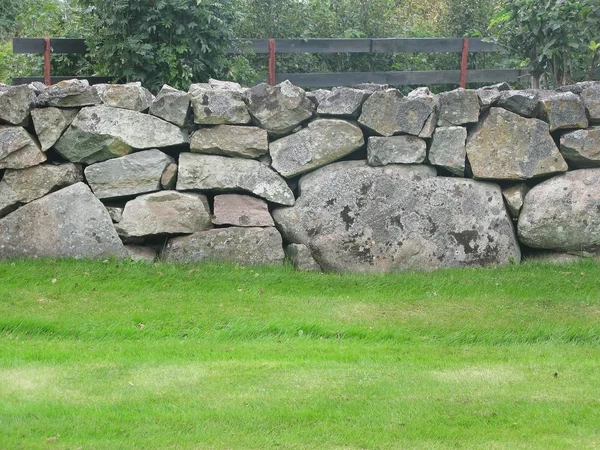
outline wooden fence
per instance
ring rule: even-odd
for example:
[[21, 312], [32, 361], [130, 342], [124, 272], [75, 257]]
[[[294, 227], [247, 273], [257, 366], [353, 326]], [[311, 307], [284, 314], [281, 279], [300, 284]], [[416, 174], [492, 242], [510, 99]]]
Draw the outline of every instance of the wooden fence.
[[[240, 45], [230, 50], [230, 54], [251, 51], [257, 54], [269, 54], [269, 83], [274, 84], [287, 79], [296, 85], [306, 87], [321, 87], [372, 83], [398, 85], [456, 84], [464, 87], [467, 82], [478, 83], [489, 83], [518, 80], [526, 75], [526, 70], [512, 69], [467, 70], [468, 54], [473, 53], [498, 52], [502, 49], [494, 44], [478, 39], [446, 38], [391, 38], [387, 39], [280, 39], [240, 40]], [[277, 54], [306, 53], [462, 53], [462, 70], [411, 71], [323, 73], [275, 73], [275, 62]], [[22, 84], [34, 81], [41, 81], [47, 84], [74, 77], [52, 77], [50, 73], [50, 58], [52, 53], [67, 53], [86, 54], [87, 48], [83, 39], [47, 38], [14, 38], [13, 43], [13, 52], [24, 54], [45, 54], [44, 77], [15, 77], [12, 84]], [[88, 79], [92, 83], [106, 83], [111, 78], [103, 77], [76, 77]]]

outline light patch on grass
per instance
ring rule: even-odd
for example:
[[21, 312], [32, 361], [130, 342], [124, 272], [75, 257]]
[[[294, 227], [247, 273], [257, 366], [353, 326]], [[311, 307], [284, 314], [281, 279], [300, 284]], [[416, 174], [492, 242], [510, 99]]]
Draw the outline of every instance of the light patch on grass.
[[56, 369], [48, 367], [21, 367], [17, 368], [6, 368], [0, 369], [0, 395], [24, 395], [33, 396], [43, 392], [53, 389], [58, 377], [58, 371]]
[[496, 365], [492, 367], [471, 366], [459, 369], [431, 371], [431, 376], [439, 381], [447, 383], [458, 383], [456, 384], [470, 383], [503, 384], [521, 382], [525, 379], [524, 375], [513, 366]]

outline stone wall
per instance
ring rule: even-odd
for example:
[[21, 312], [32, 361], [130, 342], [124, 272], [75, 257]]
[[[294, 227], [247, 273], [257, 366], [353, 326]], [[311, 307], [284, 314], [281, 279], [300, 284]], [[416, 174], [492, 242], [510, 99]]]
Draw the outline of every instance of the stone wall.
[[536, 249], [580, 256], [593, 256], [600, 246], [600, 83], [583, 83], [552, 91], [514, 91], [506, 83], [477, 90], [460, 89], [433, 96], [426, 87], [406, 95], [382, 85], [365, 85], [307, 92], [286, 82], [273, 87], [263, 84], [247, 89], [233, 83], [211, 80], [182, 92], [165, 85], [156, 97], [138, 84], [89, 86], [86, 82], [72, 80], [54, 85], [0, 86], [0, 258], [37, 257], [105, 258], [111, 256], [184, 262], [225, 261], [246, 264], [281, 264], [286, 257], [301, 270], [374, 272], [519, 263], [522, 253]]

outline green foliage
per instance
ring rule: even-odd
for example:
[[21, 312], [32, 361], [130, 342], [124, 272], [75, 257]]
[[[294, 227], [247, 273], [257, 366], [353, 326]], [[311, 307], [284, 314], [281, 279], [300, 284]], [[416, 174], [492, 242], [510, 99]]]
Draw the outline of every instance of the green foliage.
[[209, 77], [218, 77], [228, 66], [226, 51], [231, 44], [233, 36], [231, 25], [234, 19], [232, 0], [157, 0], [150, 2], [143, 0], [81, 0], [88, 7], [87, 14], [92, 24], [92, 33], [86, 37], [91, 57], [97, 64], [97, 71], [124, 81], [141, 81], [148, 89], [157, 90], [165, 83], [184, 90], [193, 82], [204, 81]]
[[596, 0], [504, 0], [504, 7], [491, 21], [490, 27], [500, 43], [504, 45], [515, 55], [521, 59], [523, 67], [529, 67], [534, 80], [538, 81], [544, 75], [547, 87], [558, 86], [590, 77], [598, 60], [600, 47], [596, 43], [600, 38], [600, 3]]

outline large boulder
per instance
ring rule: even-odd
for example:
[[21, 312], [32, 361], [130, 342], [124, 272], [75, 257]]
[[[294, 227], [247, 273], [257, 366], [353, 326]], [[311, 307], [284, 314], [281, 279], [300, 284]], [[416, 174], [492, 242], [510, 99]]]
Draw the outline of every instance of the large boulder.
[[150, 91], [142, 86], [139, 81], [134, 83], [120, 84], [104, 84], [96, 85], [95, 88], [104, 105], [112, 107], [125, 109], [142, 112], [148, 111], [154, 99], [154, 97]]
[[301, 194], [294, 207], [274, 209], [273, 216], [286, 241], [306, 245], [321, 268], [328, 271], [381, 272], [415, 269], [430, 269], [447, 266], [469, 266], [503, 264], [521, 259], [512, 224], [503, 205], [500, 188], [494, 184], [463, 179], [435, 177], [435, 169], [431, 167], [395, 165], [371, 168], [361, 161], [349, 161], [329, 165], [301, 178], [299, 187]]
[[41, 106], [50, 106], [67, 108], [70, 107], [79, 107], [97, 105], [101, 104], [102, 102], [97, 90], [94, 86], [90, 86], [88, 80], [81, 80], [74, 79], [59, 82], [47, 88], [37, 96], [37, 103]]
[[88, 166], [85, 170], [86, 179], [92, 190], [98, 198], [103, 199], [134, 195], [161, 190], [161, 177], [168, 166], [174, 162], [173, 158], [156, 149], [135, 153]]
[[417, 136], [421, 133], [427, 120], [433, 113], [437, 105], [436, 97], [429, 95], [424, 95], [409, 97], [404, 97], [397, 89], [386, 89], [388, 90], [374, 92], [363, 104], [362, 112], [359, 119], [359, 123], [378, 135], [389, 136], [400, 134], [409, 134]]
[[587, 128], [588, 124], [584, 104], [580, 97], [570, 92], [544, 92], [539, 94], [539, 117], [549, 123], [551, 132], [559, 129], [580, 128]]
[[189, 143], [187, 133], [178, 127], [151, 115], [129, 110], [104, 106], [96, 106], [82, 109], [64, 134], [55, 145], [55, 149], [64, 157], [71, 162], [80, 162], [89, 164], [128, 154], [134, 149], [140, 149], [161, 148]]
[[269, 151], [268, 135], [266, 131], [258, 127], [223, 125], [209, 128], [202, 128], [194, 132], [190, 139], [190, 151], [197, 153], [202, 153], [224, 155], [236, 157], [255, 158], [265, 154]]
[[306, 95], [303, 89], [294, 86], [287, 80], [273, 87], [263, 83], [252, 88], [246, 92], [246, 96], [250, 113], [257, 124], [268, 131], [272, 136], [281, 136], [289, 133], [299, 125], [312, 117], [315, 111], [315, 105]]
[[579, 168], [585, 168], [600, 167], [600, 127], [592, 127], [588, 129], [569, 132], [561, 136], [560, 141], [560, 151], [565, 159], [574, 167]]
[[319, 119], [310, 123], [306, 129], [272, 142], [269, 149], [272, 160], [272, 167], [284, 177], [289, 178], [308, 171], [334, 161], [355, 151], [364, 145], [364, 139], [362, 131], [358, 126], [340, 119]]
[[178, 171], [177, 190], [200, 190], [218, 192], [246, 191], [272, 202], [287, 205], [293, 205], [295, 200], [292, 192], [285, 181], [275, 172], [268, 167], [255, 160], [238, 158], [232, 158], [214, 155], [191, 154], [186, 152], [180, 154]]
[[472, 168], [474, 177], [484, 179], [527, 179], [566, 171], [568, 167], [549, 133], [549, 125], [539, 119], [525, 118], [501, 108], [491, 108], [488, 114], [475, 128], [467, 140], [467, 156]]
[[78, 113], [79, 109], [67, 109], [61, 108], [50, 107], [46, 108], [37, 108], [32, 110], [31, 114], [36, 134], [39, 140], [42, 151], [46, 151], [54, 145], [72, 122]]
[[136, 237], [140, 238], [157, 235], [170, 234], [188, 234], [212, 228], [209, 205], [205, 195], [193, 193], [183, 193], [175, 191], [162, 191], [139, 196], [126, 203], [121, 219], [115, 226], [119, 235], [125, 238]]
[[439, 104], [438, 127], [445, 127], [463, 125], [475, 123], [479, 120], [480, 106], [479, 94], [474, 90], [468, 90], [460, 88], [452, 91], [439, 93]]
[[600, 124], [600, 82], [598, 83], [590, 84], [585, 87], [581, 92], [581, 97], [584, 103], [591, 124]]
[[158, 93], [150, 108], [149, 113], [182, 128], [186, 123], [190, 106], [190, 95], [187, 93], [176, 89], [166, 84], [165, 84]]
[[169, 241], [163, 255], [163, 259], [169, 262], [222, 262], [249, 265], [279, 265], [283, 263], [285, 257], [283, 249], [281, 236], [275, 228], [251, 228], [231, 227], [210, 230], [196, 233], [188, 236], [174, 238]]
[[600, 249], [600, 169], [583, 169], [569, 172], [552, 178], [532, 188], [527, 194], [519, 217], [518, 230], [520, 241], [526, 245], [535, 248], [551, 249], [561, 251], [586, 251], [591, 252]]
[[440, 127], [436, 129], [429, 152], [429, 159], [432, 164], [442, 167], [454, 174], [463, 177], [465, 170], [467, 129], [463, 127], [458, 127]]
[[28, 203], [60, 188], [65, 187], [83, 181], [83, 172], [81, 167], [70, 163], [56, 165], [46, 164], [20, 170], [7, 170], [0, 182], [0, 217], [4, 215], [3, 212], [8, 212], [13, 209], [20, 203]]
[[245, 195], [233, 194], [221, 194], [214, 197], [214, 216], [212, 220], [213, 224], [218, 225], [229, 225], [247, 227], [263, 227], [274, 226], [273, 220], [269, 212], [267, 203], [264, 200]]
[[26, 125], [29, 117], [30, 111], [35, 101], [35, 95], [33, 90], [27, 85], [11, 86], [0, 91], [0, 123], [4, 122], [13, 125]]
[[190, 85], [189, 92], [194, 114], [194, 122], [198, 124], [208, 125], [229, 124], [245, 124], [249, 123], [251, 119], [246, 105], [244, 101], [244, 94], [241, 90], [224, 87], [215, 86], [205, 83]]
[[25, 205], [4, 218], [0, 220], [0, 259], [49, 257], [102, 258], [110, 256], [125, 257], [123, 245], [115, 230], [108, 212], [102, 204], [84, 183], [76, 183]]
[[367, 159], [370, 166], [380, 166], [390, 164], [420, 164], [426, 159], [426, 142], [422, 139], [415, 136], [405, 135], [400, 136], [382, 137], [369, 137], [367, 148]]
[[22, 169], [40, 164], [46, 161], [47, 157], [41, 150], [36, 139], [23, 128], [14, 126], [0, 126], [0, 169]]
[[336, 116], [356, 119], [359, 115], [364, 102], [372, 93], [368, 91], [355, 89], [347, 87], [334, 87], [330, 93], [318, 102], [317, 113], [322, 116]]

